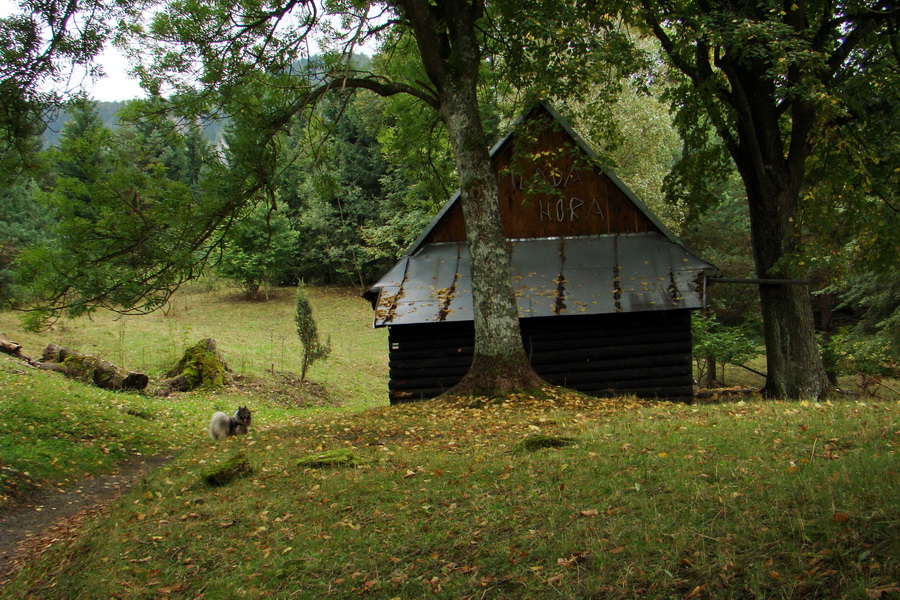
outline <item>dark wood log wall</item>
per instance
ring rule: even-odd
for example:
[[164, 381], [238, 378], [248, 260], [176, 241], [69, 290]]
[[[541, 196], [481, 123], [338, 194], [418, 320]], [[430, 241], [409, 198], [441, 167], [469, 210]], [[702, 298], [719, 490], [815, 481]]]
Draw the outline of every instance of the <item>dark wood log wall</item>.
[[[693, 398], [690, 310], [665, 311], [584, 316], [580, 315], [525, 319], [521, 323], [525, 347], [537, 372], [551, 383], [599, 396], [624, 394], [650, 398], [657, 397], [690, 402]], [[390, 358], [390, 398], [392, 404], [434, 397], [450, 388], [462, 378], [471, 363], [473, 347], [473, 325], [470, 321], [391, 326], [389, 330]]]

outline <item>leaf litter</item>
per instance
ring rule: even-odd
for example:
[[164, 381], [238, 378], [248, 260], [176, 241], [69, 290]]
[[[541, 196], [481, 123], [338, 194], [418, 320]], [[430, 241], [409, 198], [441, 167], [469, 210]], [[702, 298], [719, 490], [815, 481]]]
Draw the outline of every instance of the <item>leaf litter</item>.
[[[352, 413], [307, 414], [231, 442], [249, 449], [256, 468], [253, 478], [240, 484], [250, 497], [232, 509], [227, 498], [198, 498], [172, 478], [176, 498], [152, 515], [155, 499], [138, 508], [147, 518], [129, 523], [129, 532], [144, 541], [125, 544], [123, 558], [150, 562], [171, 570], [167, 584], [183, 583], [185, 597], [198, 593], [192, 579], [203, 580], [204, 561], [171, 553], [214, 530], [228, 537], [222, 546], [208, 546], [207, 563], [249, 564], [234, 576], [260, 582], [270, 570], [287, 589], [347, 597], [363, 594], [387, 597], [522, 597], [556, 590], [571, 598], [576, 590], [604, 597], [711, 597], [752, 584], [772, 595], [793, 587], [811, 594], [841, 587], [855, 568], [818, 553], [836, 546], [859, 547], [866, 507], [834, 505], [822, 519], [801, 504], [814, 498], [804, 487], [809, 468], [829, 469], [843, 482], [843, 465], [867, 445], [861, 437], [832, 432], [827, 420], [816, 420], [811, 413], [828, 416], [831, 409], [787, 403], [748, 404], [701, 408], [629, 398], [600, 399], [554, 389], [503, 399], [448, 398]], [[795, 549], [815, 552], [818, 562], [799, 565], [780, 548], [779, 524], [787, 517], [828, 529], [826, 537], [811, 533]], [[876, 543], [871, 558], [859, 562], [869, 590], [890, 597], [890, 572], [897, 572]], [[792, 489], [797, 498], [770, 522], [759, 522], [759, 506], [749, 506], [747, 497], [769, 498], [765, 485]], [[343, 450], [364, 459], [348, 470], [297, 469], [297, 458]], [[517, 443], [534, 435], [573, 438], [577, 444], [523, 455], [512, 452]], [[887, 411], [874, 441], [896, 457], [896, 417]], [[672, 530], [647, 515], [699, 514], [707, 523]], [[772, 563], [747, 556], [738, 533], [759, 541], [760, 552], [770, 552]], [[747, 439], [761, 456], [745, 456], [732, 446], [734, 435]], [[826, 458], [822, 440], [844, 451]], [[195, 456], [197, 463], [214, 459], [217, 448]], [[154, 519], [158, 528], [152, 536], [139, 533]], [[792, 474], [785, 468], [792, 460], [803, 468]], [[843, 407], [832, 419], [843, 418]]]

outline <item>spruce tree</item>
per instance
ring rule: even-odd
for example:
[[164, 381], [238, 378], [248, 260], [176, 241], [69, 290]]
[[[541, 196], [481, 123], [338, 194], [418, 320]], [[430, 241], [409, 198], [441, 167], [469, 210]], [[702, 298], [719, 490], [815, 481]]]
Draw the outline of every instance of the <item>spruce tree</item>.
[[331, 351], [331, 338], [324, 342], [320, 339], [316, 323], [312, 313], [312, 308], [302, 286], [297, 289], [294, 321], [297, 327], [297, 331], [302, 347], [301, 382], [305, 380], [308, 369], [314, 362], [328, 357]]

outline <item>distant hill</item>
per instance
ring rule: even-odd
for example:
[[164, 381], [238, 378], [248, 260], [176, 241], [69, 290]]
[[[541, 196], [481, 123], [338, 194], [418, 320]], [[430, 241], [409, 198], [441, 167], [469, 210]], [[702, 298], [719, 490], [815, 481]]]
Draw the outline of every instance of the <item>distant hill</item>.
[[[71, 117], [65, 110], [60, 110], [54, 119], [48, 123], [47, 127], [42, 137], [44, 149], [58, 144], [65, 124]], [[118, 126], [118, 113], [126, 103], [121, 100], [116, 102], [97, 102], [97, 110], [104, 125], [112, 130]], [[214, 145], [218, 145], [222, 140], [225, 125], [228, 121], [217, 121], [204, 124], [204, 132], [208, 140]], [[372, 67], [372, 58], [365, 54], [354, 54], [351, 63], [354, 69], [367, 70]], [[310, 64], [316, 65], [321, 63], [321, 57], [314, 56], [311, 63], [304, 59], [296, 61], [292, 64], [291, 71], [298, 75], [302, 75]], [[324, 78], [311, 75], [306, 75], [313, 81], [322, 81]]]
[[[64, 124], [70, 120], [70, 114], [64, 110], [60, 110], [56, 115], [54, 119], [49, 122], [42, 137], [44, 148], [48, 148], [57, 145], [61, 137], [62, 131]], [[108, 128], [113, 129], [118, 126], [118, 120], [117, 113], [125, 104], [125, 102], [97, 102], [97, 111], [100, 116], [103, 123]]]
[[[65, 123], [71, 119], [68, 111], [60, 110], [56, 115], [54, 119], [49, 122], [42, 136], [44, 148], [52, 147], [59, 143]], [[104, 126], [114, 130], [118, 125], [118, 113], [127, 103], [123, 101], [98, 102], [96, 109]], [[224, 122], [205, 123], [204, 132], [208, 140], [213, 144], [219, 143], [222, 138], [224, 127]]]

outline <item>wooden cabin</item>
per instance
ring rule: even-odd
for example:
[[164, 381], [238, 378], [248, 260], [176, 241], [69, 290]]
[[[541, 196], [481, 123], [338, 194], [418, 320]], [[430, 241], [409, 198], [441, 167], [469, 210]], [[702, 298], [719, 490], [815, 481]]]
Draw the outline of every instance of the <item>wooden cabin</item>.
[[[690, 253], [680, 242], [614, 174], [598, 165], [595, 155], [549, 103], [539, 103], [516, 122], [511, 133], [495, 145], [490, 154], [498, 176], [501, 216], [510, 256], [510, 277], [516, 292], [524, 346], [536, 371], [551, 383], [596, 395], [632, 395], [690, 401], [693, 397], [690, 312], [705, 305], [706, 279], [716, 268]], [[397, 264], [363, 295], [373, 303], [376, 327], [389, 327], [390, 396], [391, 404], [434, 397], [458, 383], [471, 365], [474, 336], [470, 269], [460, 197], [457, 191]]]

